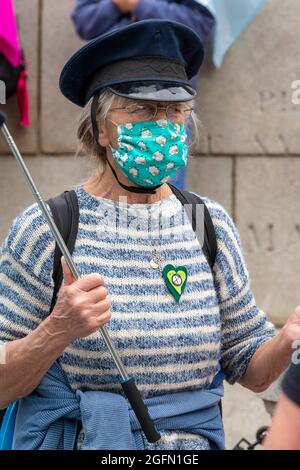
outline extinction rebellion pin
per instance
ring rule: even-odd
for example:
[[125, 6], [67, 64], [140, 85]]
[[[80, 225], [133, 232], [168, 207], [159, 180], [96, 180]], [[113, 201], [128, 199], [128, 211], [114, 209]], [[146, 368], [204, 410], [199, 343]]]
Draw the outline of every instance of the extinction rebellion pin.
[[188, 276], [187, 269], [183, 266], [176, 267], [168, 263], [163, 269], [162, 274], [166, 285], [168, 289], [175, 299], [178, 304], [180, 298], [184, 291], [186, 284]]

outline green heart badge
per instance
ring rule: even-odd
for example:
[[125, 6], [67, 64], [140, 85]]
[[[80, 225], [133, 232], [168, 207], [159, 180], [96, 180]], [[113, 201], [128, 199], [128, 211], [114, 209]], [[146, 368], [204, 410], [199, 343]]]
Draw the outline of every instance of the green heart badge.
[[180, 298], [184, 291], [186, 285], [188, 274], [187, 269], [183, 266], [176, 267], [168, 263], [163, 269], [162, 274], [166, 285], [168, 289], [171, 293], [177, 302], [179, 302]]

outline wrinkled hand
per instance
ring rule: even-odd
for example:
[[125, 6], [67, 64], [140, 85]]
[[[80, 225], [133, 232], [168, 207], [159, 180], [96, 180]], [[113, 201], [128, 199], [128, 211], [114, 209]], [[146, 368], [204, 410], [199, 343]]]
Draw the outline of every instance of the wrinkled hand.
[[286, 323], [281, 330], [281, 334], [285, 342], [289, 347], [293, 347], [293, 343], [298, 340], [299, 342], [300, 340], [300, 306], [298, 306], [295, 310], [293, 314], [289, 317]]
[[77, 280], [73, 276], [63, 256], [61, 260], [63, 270], [64, 282], [58, 294], [57, 301], [53, 310], [50, 316], [55, 325], [55, 330], [60, 333], [64, 334], [69, 343], [79, 338], [88, 336], [104, 325], [110, 320], [111, 316], [110, 308], [112, 304], [105, 287], [103, 279], [100, 275], [95, 273], [84, 276]]
[[112, 0], [115, 5], [123, 12], [121, 13], [130, 13], [135, 7], [139, 2], [141, 0]]

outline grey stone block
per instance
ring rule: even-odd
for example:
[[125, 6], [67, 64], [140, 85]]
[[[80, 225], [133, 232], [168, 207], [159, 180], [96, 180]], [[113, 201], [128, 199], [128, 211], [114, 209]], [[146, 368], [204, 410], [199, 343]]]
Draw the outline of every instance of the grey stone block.
[[[38, 70], [39, 40], [39, 0], [15, 0], [14, 4], [16, 10], [19, 28], [21, 46], [24, 48], [28, 65], [28, 87], [30, 98], [30, 113], [32, 125], [27, 129], [22, 128], [19, 123], [20, 117], [16, 97], [12, 97], [8, 100], [6, 105], [0, 106], [1, 110], [7, 114], [8, 119], [7, 124], [17, 144], [22, 152], [27, 153], [33, 153], [37, 152], [39, 119], [38, 112], [39, 85]], [[7, 145], [4, 139], [0, 138], [0, 153], [4, 154], [8, 152]]]
[[73, 0], [51, 0], [51, 2], [47, 1], [43, 1], [42, 25], [42, 64], [41, 68], [42, 74], [42, 104], [41, 127], [42, 151], [45, 153], [63, 153], [74, 152], [76, 145], [76, 138], [77, 120], [82, 109], [72, 104], [61, 94], [58, 85], [60, 73], [65, 63], [69, 58], [83, 43], [77, 36], [70, 18], [70, 13], [75, 3]]
[[245, 250], [257, 303], [277, 325], [283, 324], [299, 303], [300, 253], [300, 221], [299, 217], [300, 209], [300, 182], [299, 178], [300, 170], [300, 159], [287, 157], [283, 158], [245, 158], [237, 158], [236, 183], [236, 219]]
[[[209, 154], [300, 154], [300, 135], [299, 130], [300, 104], [293, 104], [292, 97], [295, 92], [292, 88], [292, 82], [299, 79], [299, 69], [300, 51], [298, 38], [300, 7], [300, 2], [296, 0], [287, 0], [284, 4], [279, 0], [268, 1], [256, 18], [234, 44], [226, 57], [220, 70], [214, 69], [209, 60], [203, 70], [199, 84], [198, 113], [206, 130]], [[208, 151], [199, 148], [197, 153], [205, 153]]]
[[[38, 189], [44, 200], [58, 194], [64, 190], [68, 189], [84, 180], [87, 175], [87, 160], [83, 157], [74, 158], [69, 156], [49, 156], [35, 157], [26, 157], [25, 161]], [[0, 158], [0, 172], [2, 182], [0, 186], [0, 245], [3, 241], [11, 223], [14, 218], [21, 210], [35, 202], [30, 190], [22, 173], [13, 157], [9, 156], [4, 156]]]
[[[265, 409], [262, 399], [256, 394], [237, 384], [233, 386], [225, 384], [225, 395], [223, 401], [223, 415], [225, 434], [226, 448], [229, 450], [235, 446], [241, 438], [245, 438], [251, 443], [255, 442], [256, 433], [259, 428], [263, 426], [269, 426], [271, 420], [270, 416]], [[260, 445], [257, 449], [261, 449]]]
[[232, 193], [233, 195], [232, 187], [233, 183], [232, 179], [233, 159], [229, 157], [222, 157], [214, 158], [197, 156], [199, 157], [190, 157], [187, 173], [187, 189], [197, 193], [202, 196], [206, 196], [221, 203], [230, 214], [232, 214]]

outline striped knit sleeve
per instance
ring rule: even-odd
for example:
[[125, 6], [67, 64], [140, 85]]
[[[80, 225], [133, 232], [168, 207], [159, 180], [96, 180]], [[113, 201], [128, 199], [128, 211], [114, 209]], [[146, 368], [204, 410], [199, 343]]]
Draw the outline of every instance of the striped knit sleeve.
[[1, 248], [0, 255], [0, 340], [7, 341], [22, 338], [34, 330], [47, 315], [50, 308], [53, 291], [52, 269], [55, 243], [45, 219], [36, 203], [19, 213], [11, 225], [7, 236]]
[[221, 205], [213, 201], [206, 199], [206, 203], [214, 224], [217, 241], [217, 254], [214, 269], [215, 286], [219, 302], [222, 334], [221, 345], [221, 365], [227, 377], [228, 382], [232, 384], [240, 380], [246, 370], [253, 355], [260, 345], [274, 336], [276, 328], [268, 321], [264, 312], [257, 307], [250, 285], [250, 279], [244, 257], [239, 235], [233, 221]]

